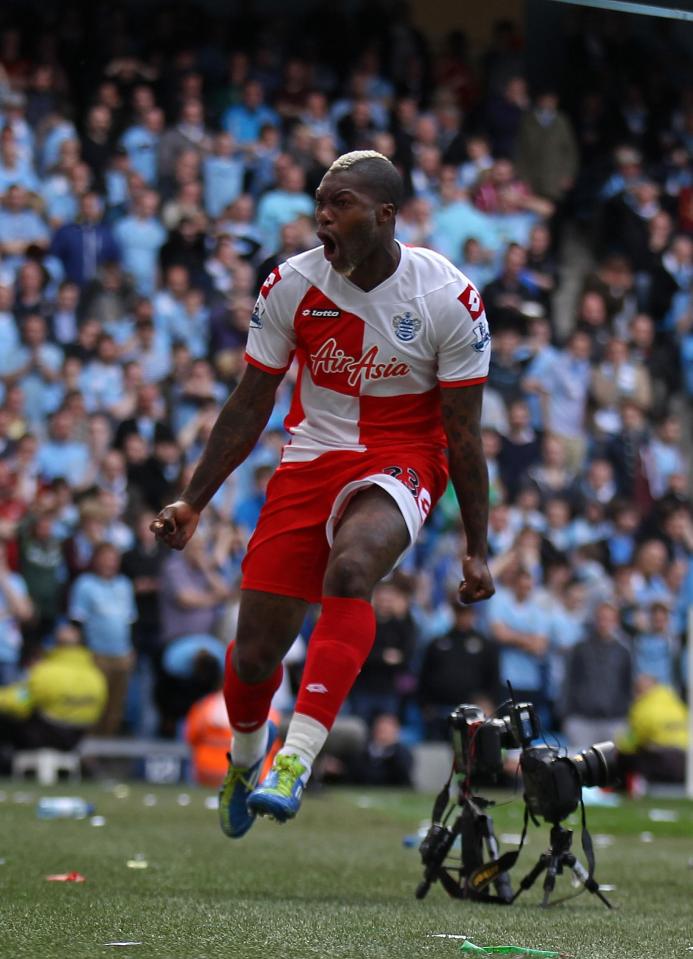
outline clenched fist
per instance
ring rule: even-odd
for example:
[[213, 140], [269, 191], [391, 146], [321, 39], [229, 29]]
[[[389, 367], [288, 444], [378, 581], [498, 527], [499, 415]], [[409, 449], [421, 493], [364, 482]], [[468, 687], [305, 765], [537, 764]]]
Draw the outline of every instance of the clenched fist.
[[150, 529], [157, 539], [173, 549], [182, 550], [194, 533], [199, 521], [200, 513], [186, 502], [179, 500], [165, 507], [150, 524]]

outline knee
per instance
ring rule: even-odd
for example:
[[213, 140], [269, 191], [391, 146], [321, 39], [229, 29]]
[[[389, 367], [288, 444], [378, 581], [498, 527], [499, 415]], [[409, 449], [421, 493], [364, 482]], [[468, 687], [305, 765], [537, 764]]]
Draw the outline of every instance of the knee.
[[249, 685], [260, 684], [270, 677], [277, 667], [276, 657], [271, 652], [265, 644], [254, 643], [250, 644], [244, 643], [237, 638], [232, 657], [234, 669], [239, 680], [243, 683]]
[[323, 587], [324, 594], [330, 596], [358, 599], [370, 600], [373, 587], [363, 556], [357, 555], [355, 551], [345, 550], [332, 557], [326, 570]]

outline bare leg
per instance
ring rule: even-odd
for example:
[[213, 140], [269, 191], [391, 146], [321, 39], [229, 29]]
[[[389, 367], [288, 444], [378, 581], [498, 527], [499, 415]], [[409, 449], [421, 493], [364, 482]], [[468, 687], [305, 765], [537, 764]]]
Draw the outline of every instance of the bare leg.
[[299, 633], [308, 605], [306, 600], [254, 590], [242, 590], [241, 595], [238, 626], [233, 657], [233, 665], [240, 680], [245, 683], [256, 684], [266, 680], [275, 670]]
[[326, 570], [323, 587], [323, 595], [359, 599], [370, 601], [374, 587], [390, 570], [409, 544], [410, 536], [403, 517], [394, 499], [380, 487], [372, 486], [355, 495], [348, 505], [338, 525]]

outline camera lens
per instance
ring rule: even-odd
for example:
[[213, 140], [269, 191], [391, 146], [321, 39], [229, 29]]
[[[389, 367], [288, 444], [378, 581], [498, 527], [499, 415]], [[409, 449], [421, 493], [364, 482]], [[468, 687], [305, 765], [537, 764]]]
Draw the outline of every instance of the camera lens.
[[613, 742], [607, 741], [597, 743], [577, 754], [573, 759], [582, 786], [588, 787], [597, 786], [601, 787], [610, 785], [617, 779], [618, 763], [618, 752]]

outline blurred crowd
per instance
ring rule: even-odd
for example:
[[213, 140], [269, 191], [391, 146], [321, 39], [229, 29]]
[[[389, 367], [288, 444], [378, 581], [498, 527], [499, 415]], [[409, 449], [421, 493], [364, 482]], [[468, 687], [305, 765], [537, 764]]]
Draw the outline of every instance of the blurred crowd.
[[[147, 530], [154, 513], [181, 490], [225, 398], [241, 376], [248, 323], [259, 287], [275, 263], [315, 245], [312, 194], [330, 163], [342, 152], [371, 147], [393, 159], [408, 187], [396, 234], [403, 243], [432, 247], [452, 259], [481, 289], [494, 341], [483, 413], [483, 440], [491, 478], [490, 554], [498, 593], [479, 609], [461, 609], [454, 600], [464, 536], [451, 489], [398, 571], [376, 591], [376, 646], [349, 699], [349, 711], [406, 742], [447, 737], [447, 712], [461, 700], [496, 709], [507, 682], [538, 706], [545, 724], [579, 746], [618, 734], [643, 696], [664, 694], [682, 708], [685, 619], [693, 600], [693, 529], [690, 494], [690, 401], [693, 394], [693, 95], [690, 57], [681, 49], [623, 35], [607, 14], [576, 21], [575, 34], [563, 37], [567, 82], [530, 84], [518, 25], [499, 21], [486, 48], [471, 49], [459, 30], [435, 44], [413, 26], [405, 5], [374, 4], [344, 27], [335, 11], [318, 24], [207, 20], [162, 9], [97, 5], [84, 17], [69, 3], [56, 22], [39, 6], [24, 21], [0, 22], [0, 676], [4, 687], [24, 679], [48, 645], [75, 653], [65, 625], [77, 626], [107, 684], [107, 704], [96, 726], [99, 733], [178, 736], [191, 705], [215, 690], [236, 615], [240, 561], [280, 454], [293, 380], [289, 372], [262, 441], [209, 505], [198, 533], [182, 555], [163, 551]], [[279, 708], [291, 704], [311, 619], [292, 653]]]

